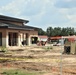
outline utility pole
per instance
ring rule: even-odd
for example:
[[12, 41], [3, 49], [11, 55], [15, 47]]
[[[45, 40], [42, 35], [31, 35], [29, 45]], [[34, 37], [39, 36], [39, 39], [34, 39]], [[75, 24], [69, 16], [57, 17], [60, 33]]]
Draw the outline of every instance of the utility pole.
[[61, 47], [60, 54], [61, 52], [60, 61], [60, 75], [63, 75], [62, 69], [63, 65], [62, 63], [63, 57], [62, 52], [63, 54], [63, 52], [64, 40], [62, 35], [61, 40]]

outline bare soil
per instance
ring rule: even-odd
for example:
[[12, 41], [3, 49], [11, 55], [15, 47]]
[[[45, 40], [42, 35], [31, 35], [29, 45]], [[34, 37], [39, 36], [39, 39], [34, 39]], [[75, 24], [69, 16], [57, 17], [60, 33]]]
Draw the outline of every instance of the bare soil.
[[[76, 75], [76, 55], [71, 55], [63, 54], [62, 56], [61, 52], [63, 51], [63, 48], [59, 46], [54, 46], [53, 49], [49, 49], [48, 51], [47, 47], [29, 46], [31, 47], [24, 46], [26, 47], [23, 47], [15, 49], [16, 48], [9, 49], [9, 50], [8, 52], [4, 54], [5, 53], [0, 53], [0, 58], [1, 58], [3, 59], [0, 59], [0, 70], [1, 68], [0, 72], [1, 74], [1, 70], [6, 68], [9, 69], [13, 68], [14, 69], [18, 69], [30, 71], [42, 72], [44, 73], [40, 75], [62, 75], [60, 74], [65, 75]], [[2, 60], [4, 59], [3, 58], [8, 58], [6, 59]], [[12, 57], [12, 61], [11, 59]]]

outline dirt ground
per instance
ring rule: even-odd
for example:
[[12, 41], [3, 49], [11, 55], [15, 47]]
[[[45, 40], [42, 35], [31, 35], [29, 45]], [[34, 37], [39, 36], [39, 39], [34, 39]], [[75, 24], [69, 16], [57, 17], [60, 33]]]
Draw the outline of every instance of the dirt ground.
[[2, 71], [2, 69], [9, 69], [13, 68], [14, 69], [18, 69], [30, 71], [42, 72], [44, 73], [40, 75], [76, 75], [76, 55], [72, 55], [62, 54], [60, 53], [63, 52], [63, 47], [57, 46], [53, 46], [52, 48], [43, 46], [43, 47], [36, 46], [32, 46], [28, 47], [30, 46], [26, 46], [24, 47], [18, 48], [16, 49], [12, 47], [13, 48], [9, 48], [9, 50], [5, 53], [0, 53], [0, 74]]

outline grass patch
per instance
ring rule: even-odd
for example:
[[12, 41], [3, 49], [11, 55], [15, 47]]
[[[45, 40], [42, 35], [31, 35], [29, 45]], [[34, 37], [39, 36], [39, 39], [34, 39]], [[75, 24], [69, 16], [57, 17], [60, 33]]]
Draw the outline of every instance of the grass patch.
[[39, 75], [43, 73], [35, 72], [31, 72], [20, 70], [6, 70], [2, 72], [1, 75]]
[[8, 50], [6, 47], [2, 46], [1, 48], [0, 46], [0, 52], [2, 52], [6, 53]]
[[53, 49], [53, 47], [51, 46], [46, 46], [48, 47], [44, 47], [45, 52], [46, 51], [49, 51]]

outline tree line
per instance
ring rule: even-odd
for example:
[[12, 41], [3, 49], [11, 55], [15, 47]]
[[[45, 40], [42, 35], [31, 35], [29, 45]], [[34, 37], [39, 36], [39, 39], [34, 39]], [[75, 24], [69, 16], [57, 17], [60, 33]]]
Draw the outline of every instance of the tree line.
[[65, 27], [67, 28], [62, 27], [64, 28], [58, 27], [54, 27], [56, 28], [50, 27], [48, 27], [45, 32], [43, 29], [39, 29], [38, 32], [39, 35], [47, 35], [48, 37], [57, 36], [65, 36], [72, 35], [76, 35], [76, 33], [75, 29], [71, 27]]

